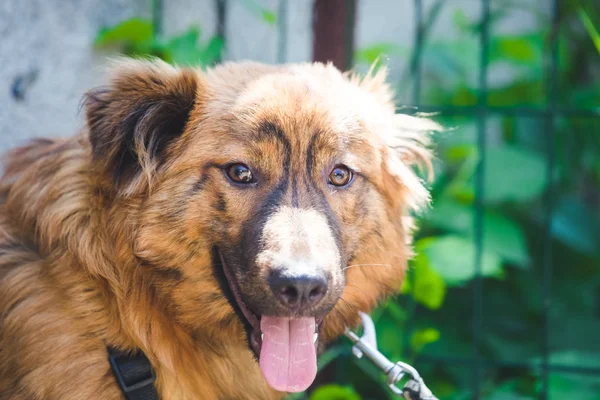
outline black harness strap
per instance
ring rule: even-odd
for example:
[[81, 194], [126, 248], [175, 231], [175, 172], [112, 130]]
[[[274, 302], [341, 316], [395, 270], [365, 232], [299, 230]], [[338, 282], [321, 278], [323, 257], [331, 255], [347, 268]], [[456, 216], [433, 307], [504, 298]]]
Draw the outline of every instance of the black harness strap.
[[109, 360], [113, 372], [126, 399], [129, 400], [159, 400], [159, 396], [154, 385], [155, 377], [154, 371], [149, 361], [143, 352], [131, 353], [127, 353], [121, 352], [113, 348], [108, 347]]

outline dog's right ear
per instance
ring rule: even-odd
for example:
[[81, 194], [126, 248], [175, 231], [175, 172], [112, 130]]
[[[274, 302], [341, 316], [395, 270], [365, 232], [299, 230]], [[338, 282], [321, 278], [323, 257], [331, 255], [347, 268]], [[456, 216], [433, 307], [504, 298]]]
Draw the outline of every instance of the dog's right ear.
[[177, 69], [161, 61], [124, 60], [116, 63], [108, 86], [96, 89], [87, 93], [84, 102], [94, 165], [110, 180], [120, 195], [132, 195], [148, 188], [155, 173], [167, 161], [174, 144], [183, 133], [194, 107], [199, 90], [200, 72], [192, 69]]

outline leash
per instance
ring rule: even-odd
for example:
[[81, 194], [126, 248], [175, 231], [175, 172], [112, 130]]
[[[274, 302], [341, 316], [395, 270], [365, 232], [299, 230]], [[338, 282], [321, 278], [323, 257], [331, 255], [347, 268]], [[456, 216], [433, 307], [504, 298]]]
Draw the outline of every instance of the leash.
[[[364, 355], [383, 371], [387, 378], [387, 382], [391, 390], [397, 395], [407, 400], [438, 400], [427, 387], [416, 369], [408, 364], [401, 362], [393, 363], [377, 350], [376, 335], [375, 326], [370, 316], [364, 313], [360, 312], [364, 332], [362, 338], [350, 330], [346, 330], [345, 334], [354, 344], [352, 351], [357, 358], [361, 358]], [[406, 375], [410, 378], [402, 388], [397, 386]]]
[[[350, 330], [346, 330], [345, 334], [354, 344], [352, 351], [357, 358], [362, 358], [364, 354], [370, 360], [386, 374], [389, 387], [397, 395], [406, 400], [438, 400], [427, 387], [417, 371], [411, 365], [401, 362], [393, 363], [377, 350], [375, 326], [372, 319], [367, 314], [360, 312], [360, 316], [363, 324], [363, 337], [359, 336]], [[159, 400], [159, 396], [154, 384], [156, 377], [153, 369], [147, 357], [140, 351], [136, 353], [126, 353], [107, 347], [111, 368], [117, 380], [126, 400]], [[399, 389], [398, 385], [405, 376], [410, 377], [403, 387]]]

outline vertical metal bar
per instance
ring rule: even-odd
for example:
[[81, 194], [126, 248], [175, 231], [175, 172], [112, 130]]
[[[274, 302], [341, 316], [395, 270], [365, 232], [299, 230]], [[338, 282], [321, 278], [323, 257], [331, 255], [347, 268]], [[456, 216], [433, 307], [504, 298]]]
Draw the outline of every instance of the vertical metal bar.
[[422, 12], [423, 9], [422, 0], [415, 0], [414, 3], [415, 36], [415, 41], [411, 64], [411, 75], [414, 83], [412, 101], [413, 99], [413, 105], [418, 107], [420, 102], [421, 94], [421, 58], [423, 46], [424, 45], [423, 40], [424, 38]]
[[[413, 87], [412, 100], [413, 106], [418, 107], [420, 102], [421, 94], [421, 56], [423, 41], [422, 0], [414, 0], [414, 19], [415, 23], [414, 38], [415, 36], [410, 68], [411, 70], [411, 78], [413, 81]], [[410, 336], [413, 330], [414, 315], [416, 310], [416, 302], [413, 295], [408, 297], [407, 304], [407, 313], [408, 317], [404, 328], [403, 341], [403, 352], [405, 359], [410, 359]], [[414, 292], [415, 284], [415, 275], [409, 270], [405, 279], [408, 279], [411, 288]]]
[[313, 35], [313, 61], [322, 62], [331, 62], [340, 70], [345, 71], [349, 69], [352, 65], [354, 46], [354, 40], [356, 9], [358, 0], [314, 0], [313, 5], [313, 19], [312, 23]]
[[[215, 0], [216, 13], [217, 21], [216, 31], [216, 35], [222, 39], [226, 47], [226, 20], [227, 0]], [[222, 51], [217, 62], [218, 63], [222, 61], [223, 55], [223, 51]]]
[[549, 360], [551, 348], [550, 339], [552, 294], [551, 296], [552, 270], [552, 218], [554, 203], [553, 185], [554, 153], [555, 127], [556, 103], [558, 84], [558, 71], [559, 55], [558, 50], [559, 16], [558, 0], [553, 0], [552, 4], [551, 27], [550, 34], [551, 52], [550, 59], [546, 61], [547, 80], [546, 85], [548, 104], [548, 112], [545, 121], [545, 131], [547, 135], [546, 148], [547, 163], [546, 168], [546, 181], [548, 185], [545, 198], [545, 215], [544, 238], [543, 244], [544, 248], [543, 280], [543, 298], [542, 369], [542, 385], [541, 400], [549, 399], [548, 389], [549, 385], [550, 364]]
[[153, 0], [151, 13], [153, 28], [153, 34], [155, 38], [159, 38], [162, 34], [163, 28], [163, 13], [164, 5], [162, 0]]
[[346, 27], [345, 42], [344, 44], [347, 50], [347, 57], [348, 69], [354, 66], [355, 37], [357, 11], [359, 0], [346, 0]]
[[278, 7], [278, 39], [277, 58], [277, 62], [281, 64], [285, 63], [287, 59], [288, 30], [288, 17], [288, 0], [279, 0]]
[[480, 350], [483, 325], [482, 321], [483, 311], [482, 303], [483, 297], [483, 283], [481, 274], [482, 268], [483, 246], [484, 182], [484, 168], [486, 157], [486, 129], [487, 107], [487, 86], [488, 54], [490, 14], [490, 0], [482, 0], [482, 8], [480, 32], [480, 58], [477, 126], [477, 145], [479, 157], [476, 173], [475, 188], [475, 196], [474, 243], [476, 247], [475, 260], [475, 276], [473, 286], [473, 321], [472, 330], [473, 334], [474, 360], [472, 374], [472, 384], [473, 398], [480, 399], [480, 387], [482, 363]]

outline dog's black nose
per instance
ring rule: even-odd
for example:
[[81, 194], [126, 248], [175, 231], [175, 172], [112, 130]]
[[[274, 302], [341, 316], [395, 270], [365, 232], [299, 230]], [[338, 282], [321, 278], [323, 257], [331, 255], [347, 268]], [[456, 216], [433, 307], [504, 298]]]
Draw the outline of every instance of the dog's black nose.
[[317, 305], [323, 298], [327, 292], [328, 286], [327, 279], [323, 276], [303, 276], [291, 277], [284, 275], [281, 272], [275, 271], [271, 275], [269, 281], [270, 286], [273, 292], [282, 304], [290, 308], [312, 307]]

